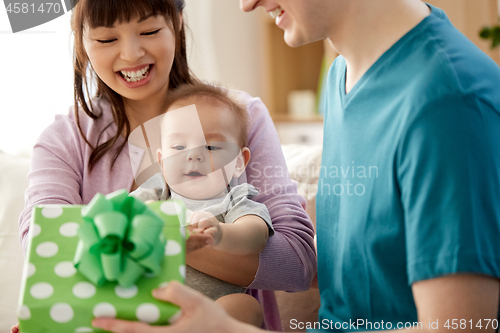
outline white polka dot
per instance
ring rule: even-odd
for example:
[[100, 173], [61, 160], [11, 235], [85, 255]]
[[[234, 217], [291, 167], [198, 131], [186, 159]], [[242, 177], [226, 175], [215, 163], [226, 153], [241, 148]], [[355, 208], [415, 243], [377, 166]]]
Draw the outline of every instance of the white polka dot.
[[155, 305], [150, 303], [144, 303], [140, 305], [139, 305], [136, 310], [136, 315], [137, 319], [143, 322], [152, 323], [157, 322], [160, 317], [160, 312], [159, 308]]
[[183, 238], [187, 237], [186, 236], [186, 227], [180, 227], [180, 233]]
[[45, 299], [53, 295], [54, 290], [51, 284], [50, 284], [46, 282], [40, 282], [31, 286], [30, 291], [31, 296], [37, 299]]
[[181, 277], [185, 279], [186, 273], [186, 269], [185, 265], [180, 265], [179, 268], [179, 272], [181, 276]]
[[117, 285], [115, 288], [115, 294], [119, 297], [125, 299], [133, 298], [133, 297], [137, 295], [138, 291], [138, 289], [136, 285], [134, 285], [128, 288], [124, 288]]
[[78, 298], [83, 299], [87, 299], [95, 295], [96, 291], [96, 287], [90, 283], [88, 282], [79, 282], [73, 286], [72, 293]]
[[41, 228], [39, 224], [33, 223], [30, 227], [29, 231], [32, 235], [32, 237], [34, 237], [38, 236], [41, 232]]
[[143, 276], [149, 278], [156, 277], [157, 275], [151, 272], [149, 273], [144, 273]]
[[77, 235], [77, 231], [79, 227], [79, 223], [75, 222], [68, 222], [61, 225], [61, 227], [59, 229], [60, 234], [66, 237], [73, 237]]
[[168, 256], [173, 256], [179, 254], [181, 251], [181, 247], [179, 243], [177, 241], [173, 240], [167, 240], [167, 243], [165, 247], [165, 255]]
[[27, 320], [31, 318], [31, 313], [29, 309], [26, 305], [22, 305], [18, 310], [18, 315], [19, 319], [23, 320]]
[[160, 207], [161, 210], [164, 214], [173, 216], [178, 215], [178, 213], [182, 212], [182, 208], [176, 203], [171, 201], [167, 201], [163, 203], [162, 203]]
[[115, 307], [111, 304], [109, 303], [103, 302], [96, 305], [95, 305], [93, 309], [93, 313], [94, 317], [110, 317], [115, 318], [116, 316], [116, 311]]
[[72, 308], [69, 304], [65, 303], [56, 303], [51, 307], [50, 312], [50, 316], [55, 322], [62, 323], [66, 323], [72, 320], [74, 316], [74, 312]]
[[77, 271], [72, 262], [68, 261], [64, 261], [57, 264], [54, 269], [56, 275], [60, 277], [65, 278], [73, 276], [76, 272]]
[[86, 327], [79, 327], [75, 329], [75, 333], [79, 333], [94, 332], [92, 328]]
[[168, 321], [170, 324], [174, 324], [180, 317], [182, 314], [181, 310], [180, 310], [176, 312]]
[[34, 275], [36, 271], [36, 268], [34, 264], [33, 263], [29, 263], [28, 265], [27, 276], [28, 278]]
[[164, 282], [160, 284], [159, 285], [158, 287], [160, 288], [163, 288], [167, 286], [168, 286], [169, 282]]
[[56, 243], [52, 242], [44, 242], [40, 244], [39, 244], [36, 249], [36, 253], [41, 257], [45, 258], [54, 256], [58, 251], [58, 247]]
[[43, 208], [42, 209], [41, 214], [46, 218], [56, 218], [62, 215], [63, 211], [63, 208], [59, 206], [55, 205], [50, 205], [52, 206], [47, 206]]

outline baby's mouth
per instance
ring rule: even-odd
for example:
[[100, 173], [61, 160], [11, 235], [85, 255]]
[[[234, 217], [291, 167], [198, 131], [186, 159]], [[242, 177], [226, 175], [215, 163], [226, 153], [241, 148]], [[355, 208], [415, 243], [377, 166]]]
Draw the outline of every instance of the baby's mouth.
[[205, 176], [206, 175], [204, 175], [199, 172], [195, 171], [192, 171], [186, 174], [185, 175], [190, 178], [193, 179], [194, 179]]

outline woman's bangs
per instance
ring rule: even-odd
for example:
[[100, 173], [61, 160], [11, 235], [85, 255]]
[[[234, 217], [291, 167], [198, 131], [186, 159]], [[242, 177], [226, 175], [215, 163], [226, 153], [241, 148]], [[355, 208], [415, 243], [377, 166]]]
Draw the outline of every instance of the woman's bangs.
[[87, 18], [86, 22], [91, 28], [102, 27], [112, 27], [116, 22], [120, 23], [127, 22], [135, 18], [144, 19], [150, 16], [162, 15], [163, 16], [173, 17], [175, 12], [175, 8], [171, 1], [165, 0], [96, 0], [92, 1], [86, 1], [83, 10], [83, 17]]

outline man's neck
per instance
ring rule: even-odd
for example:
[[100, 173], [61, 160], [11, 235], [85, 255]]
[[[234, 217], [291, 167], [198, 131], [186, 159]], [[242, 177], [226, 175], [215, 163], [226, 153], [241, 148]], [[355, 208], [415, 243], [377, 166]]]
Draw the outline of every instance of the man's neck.
[[350, 92], [355, 85], [374, 63], [401, 38], [430, 14], [430, 9], [420, 0], [352, 0], [347, 2], [348, 13], [341, 23], [332, 28], [329, 37], [330, 42], [336, 51], [345, 57], [347, 65], [346, 82], [346, 93]]

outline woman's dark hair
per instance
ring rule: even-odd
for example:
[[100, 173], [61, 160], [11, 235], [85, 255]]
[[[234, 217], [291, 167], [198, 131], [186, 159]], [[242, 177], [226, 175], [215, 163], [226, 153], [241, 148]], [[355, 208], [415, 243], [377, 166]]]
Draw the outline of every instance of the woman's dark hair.
[[[131, 130], [129, 121], [125, 112], [125, 105], [122, 97], [106, 85], [96, 74], [92, 68], [83, 45], [83, 32], [85, 25], [91, 28], [102, 27], [112, 27], [115, 22], [127, 22], [137, 17], [142, 18], [152, 15], [163, 15], [168, 23], [170, 22], [175, 35], [176, 43], [175, 54], [169, 80], [169, 90], [174, 90], [179, 86], [186, 83], [193, 83], [195, 80], [188, 67], [187, 61], [185, 27], [183, 22], [181, 26], [179, 14], [183, 12], [185, 0], [79, 0], [73, 10], [71, 23], [74, 34], [74, 107], [75, 117], [79, 131], [86, 143], [93, 149], [89, 159], [89, 173], [101, 158], [112, 149], [123, 132], [126, 140], [115, 150], [112, 166], [126, 144]], [[118, 129], [112, 138], [104, 142], [100, 142], [102, 134], [111, 124], [102, 130], [94, 144], [92, 144], [83, 132], [80, 125], [79, 106], [91, 119], [96, 120], [101, 117], [101, 112], [94, 112], [89, 91], [89, 83], [87, 77], [87, 70], [97, 82], [97, 91], [96, 96], [107, 100], [110, 104], [114, 122]]]

